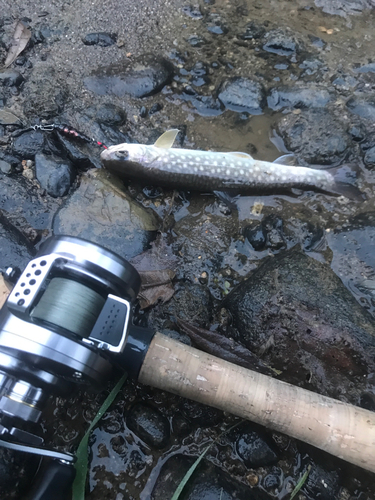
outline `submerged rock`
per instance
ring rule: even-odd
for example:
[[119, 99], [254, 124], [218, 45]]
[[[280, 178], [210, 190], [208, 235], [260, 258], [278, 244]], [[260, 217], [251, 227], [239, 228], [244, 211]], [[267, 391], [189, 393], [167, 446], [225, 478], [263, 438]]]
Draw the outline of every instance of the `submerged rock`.
[[270, 30], [265, 36], [265, 42], [263, 46], [263, 50], [283, 56], [291, 56], [295, 54], [300, 51], [300, 46], [297, 42], [294, 36], [290, 33], [285, 32], [281, 30]]
[[54, 220], [53, 230], [55, 234], [67, 234], [81, 237], [102, 245], [117, 253], [127, 259], [139, 254], [146, 249], [151, 240], [155, 237], [155, 233], [159, 226], [156, 216], [151, 212], [141, 206], [135, 201], [123, 190], [121, 182], [115, 177], [103, 170], [89, 170], [81, 179], [80, 185], [57, 214]]
[[85, 78], [84, 82], [87, 88], [99, 95], [112, 94], [121, 97], [128, 95], [139, 98], [145, 97], [156, 94], [166, 85], [171, 82], [174, 73], [172, 64], [164, 58], [151, 55], [146, 55], [130, 64], [127, 61], [104, 68], [99, 69], [93, 76]]
[[242, 283], [231, 292], [225, 302], [232, 315], [233, 320], [243, 342], [253, 351], [263, 354], [262, 358], [265, 363], [283, 372], [281, 378], [289, 382], [338, 398], [357, 404], [366, 384], [366, 376], [374, 370], [375, 338], [375, 327], [372, 317], [361, 307], [339, 279], [329, 267], [311, 258], [295, 248], [268, 259]]
[[312, 109], [298, 115], [293, 114], [289, 114], [281, 118], [277, 126], [278, 132], [281, 136], [288, 150], [300, 154], [305, 161], [310, 164], [315, 164], [330, 165], [340, 161], [343, 157], [350, 144], [350, 139], [348, 134], [340, 122], [331, 115], [327, 110], [319, 109]]
[[360, 14], [363, 10], [372, 9], [374, 5], [372, 0], [315, 0], [315, 6], [322, 8], [323, 12], [334, 15], [338, 15], [344, 17], [348, 15], [356, 14]]
[[244, 78], [235, 77], [223, 82], [218, 91], [218, 98], [227, 109], [239, 112], [246, 112], [255, 115], [262, 114], [265, 104], [265, 92], [263, 87], [260, 83]]
[[272, 88], [267, 99], [268, 107], [274, 110], [279, 110], [283, 108], [323, 108], [331, 100], [330, 93], [324, 88], [320, 88], [314, 85], [315, 86], [291, 87], [293, 88], [285, 87]]

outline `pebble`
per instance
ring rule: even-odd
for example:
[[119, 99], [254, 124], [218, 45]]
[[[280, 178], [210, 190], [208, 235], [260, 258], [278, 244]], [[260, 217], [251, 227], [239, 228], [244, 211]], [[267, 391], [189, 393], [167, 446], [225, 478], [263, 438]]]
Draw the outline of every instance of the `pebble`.
[[346, 104], [349, 110], [353, 113], [361, 117], [369, 120], [375, 123], [375, 94], [370, 94], [372, 95], [367, 95], [363, 96], [359, 95], [354, 96], [349, 99]]
[[14, 140], [13, 149], [13, 153], [20, 156], [21, 158], [30, 159], [34, 159], [34, 156], [39, 153], [42, 152], [45, 144], [45, 134], [40, 131], [29, 131], [20, 135]]
[[296, 41], [293, 35], [284, 32], [280, 30], [270, 30], [265, 36], [265, 42], [263, 46], [263, 50], [283, 56], [291, 56], [295, 54], [301, 50], [300, 45]]
[[140, 438], [147, 444], [152, 447], [158, 449], [164, 448], [168, 443], [170, 436], [170, 425], [168, 419], [162, 415], [159, 411], [152, 407], [141, 404], [136, 404], [129, 412], [126, 418], [127, 426]]
[[12, 170], [12, 165], [9, 163], [3, 160], [0, 160], [0, 169], [2, 173], [6, 174], [10, 174]]
[[256, 467], [270, 465], [278, 461], [278, 456], [266, 441], [265, 437], [259, 434], [257, 431], [249, 431], [241, 433], [236, 442], [236, 449], [238, 454], [244, 462], [247, 467]]
[[7, 87], [13, 87], [11, 86], [19, 87], [24, 80], [23, 75], [22, 77], [21, 73], [16, 70], [9, 68], [0, 71], [0, 85]]
[[365, 165], [370, 169], [373, 170], [375, 167], [375, 146], [372, 147], [366, 151], [364, 158]]
[[82, 40], [85, 45], [98, 45], [102, 47], [107, 47], [115, 44], [117, 40], [117, 34], [104, 32], [100, 32], [96, 33], [91, 33], [86, 35]]

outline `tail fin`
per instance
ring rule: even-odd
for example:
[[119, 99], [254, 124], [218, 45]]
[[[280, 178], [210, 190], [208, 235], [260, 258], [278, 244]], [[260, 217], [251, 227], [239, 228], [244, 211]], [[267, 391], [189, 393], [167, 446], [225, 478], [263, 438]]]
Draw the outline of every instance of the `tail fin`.
[[328, 170], [334, 178], [334, 184], [331, 192], [340, 196], [344, 196], [350, 199], [357, 201], [364, 201], [366, 197], [355, 184], [357, 176], [357, 168], [353, 165], [343, 165], [338, 167], [332, 168]]

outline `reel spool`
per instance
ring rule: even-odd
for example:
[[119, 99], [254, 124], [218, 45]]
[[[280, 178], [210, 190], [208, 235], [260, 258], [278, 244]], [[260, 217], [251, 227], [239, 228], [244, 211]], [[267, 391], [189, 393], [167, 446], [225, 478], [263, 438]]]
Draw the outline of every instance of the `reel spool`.
[[137, 296], [140, 286], [140, 276], [128, 262], [108, 250], [84, 240], [67, 236], [49, 238], [42, 246], [35, 259], [30, 262], [18, 280], [0, 314], [0, 424], [1, 414], [37, 423], [46, 400], [51, 393], [66, 394], [77, 384], [83, 384], [100, 389], [106, 381], [114, 364], [121, 365], [123, 369], [137, 375], [143, 360], [144, 351], [147, 347], [152, 335], [148, 329], [137, 329], [137, 340], [133, 338], [131, 331], [136, 328], [130, 325], [131, 301]]

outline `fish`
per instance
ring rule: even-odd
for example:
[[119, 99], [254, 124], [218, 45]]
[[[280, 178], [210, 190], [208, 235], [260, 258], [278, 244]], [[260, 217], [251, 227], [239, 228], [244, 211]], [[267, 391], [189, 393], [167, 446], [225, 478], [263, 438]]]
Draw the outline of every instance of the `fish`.
[[281, 191], [297, 188], [307, 190], [315, 190], [338, 195], [343, 195], [349, 198], [358, 198], [361, 194], [356, 186], [336, 179], [334, 174], [327, 170], [297, 166], [288, 165], [290, 155], [283, 155], [280, 164], [254, 159], [249, 154], [241, 152], [218, 152], [177, 148], [172, 147], [179, 131], [178, 129], [171, 129], [162, 134], [153, 145], [123, 143], [118, 145], [111, 146], [101, 153], [101, 161], [104, 167], [124, 179], [137, 179], [148, 184], [187, 190], [235, 193], [240, 194]]

